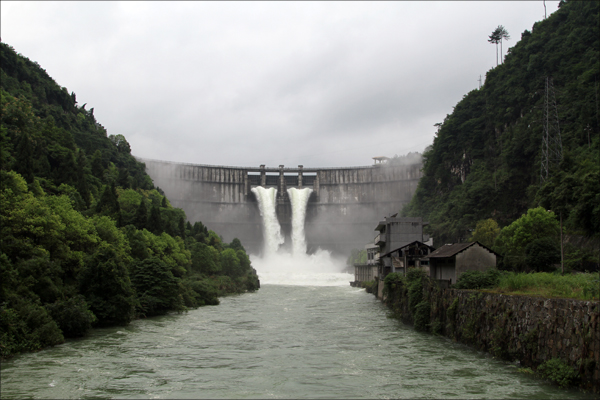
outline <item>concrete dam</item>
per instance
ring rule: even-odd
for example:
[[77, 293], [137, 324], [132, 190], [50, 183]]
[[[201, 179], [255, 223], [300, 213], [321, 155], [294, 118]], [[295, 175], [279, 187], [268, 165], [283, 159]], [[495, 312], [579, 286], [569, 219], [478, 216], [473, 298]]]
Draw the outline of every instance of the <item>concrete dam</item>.
[[263, 244], [262, 222], [257, 199], [251, 189], [258, 186], [277, 188], [276, 213], [285, 239], [284, 248], [290, 244], [292, 210], [287, 188], [309, 188], [313, 189], [307, 204], [305, 230], [308, 254], [322, 248], [346, 256], [352, 248], [362, 248], [375, 237], [374, 229], [383, 217], [397, 212], [410, 201], [422, 174], [420, 160], [401, 165], [391, 162], [359, 167], [323, 168], [286, 167], [282, 165], [276, 168], [263, 166], [255, 167], [239, 167], [189, 164], [143, 159], [137, 159], [145, 163], [147, 172], [157, 186], [163, 190], [174, 207], [182, 208], [192, 224], [198, 220], [224, 238], [227, 243], [237, 237], [249, 252], [256, 254], [261, 252]]

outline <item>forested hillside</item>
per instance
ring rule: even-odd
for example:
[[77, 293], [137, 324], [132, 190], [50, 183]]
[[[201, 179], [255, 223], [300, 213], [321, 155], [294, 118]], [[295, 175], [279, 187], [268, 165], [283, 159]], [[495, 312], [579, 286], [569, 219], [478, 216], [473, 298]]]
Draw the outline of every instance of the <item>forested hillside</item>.
[[[540, 206], [552, 211], [558, 221], [562, 217], [566, 233], [572, 237], [598, 238], [600, 230], [600, 140], [599, 90], [600, 86], [599, 41], [599, 2], [568, 1], [560, 3], [560, 8], [546, 19], [535, 23], [531, 32], [522, 32], [520, 41], [509, 50], [503, 63], [487, 72], [484, 86], [467, 93], [440, 125], [433, 143], [424, 153], [424, 175], [410, 204], [401, 211], [403, 216], [421, 216], [428, 220], [436, 245], [469, 240], [478, 224], [485, 220], [505, 228], [529, 210]], [[550, 133], [548, 176], [541, 167], [545, 159], [542, 144], [546, 122]], [[553, 159], [552, 138], [558, 137], [558, 131], [562, 142], [562, 158]]]
[[142, 163], [136, 161], [126, 140], [122, 135], [109, 135], [95, 119], [93, 109], [78, 105], [75, 94], [60, 86], [36, 63], [17, 53], [8, 44], [0, 43], [1, 69], [0, 188], [0, 357], [6, 357], [22, 351], [31, 351], [63, 342], [64, 338], [83, 336], [93, 326], [126, 324], [134, 318], [163, 314], [167, 312], [218, 303], [218, 296], [258, 289], [258, 278], [241, 243], [236, 238], [229, 244], [222, 242], [218, 235], [197, 221], [192, 227], [182, 209], [173, 208], [160, 189], [155, 188]]

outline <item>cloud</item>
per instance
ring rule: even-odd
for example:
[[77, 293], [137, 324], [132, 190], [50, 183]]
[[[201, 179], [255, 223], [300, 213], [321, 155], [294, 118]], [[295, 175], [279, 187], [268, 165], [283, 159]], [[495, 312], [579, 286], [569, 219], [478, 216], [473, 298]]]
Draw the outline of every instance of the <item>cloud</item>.
[[[543, 17], [543, 5], [530, 2], [120, 2], [5, 2], [2, 6], [2, 40], [32, 60], [38, 61], [59, 84], [75, 92], [80, 103], [94, 108], [97, 119], [112, 134], [125, 134], [136, 156], [193, 163], [229, 165], [271, 165], [342, 166], [371, 164], [371, 157], [421, 151], [433, 141], [434, 123], [442, 121], [464, 94], [478, 86], [477, 79], [495, 64], [495, 47], [487, 42], [487, 36], [499, 23], [506, 27], [514, 39], [504, 45], [504, 52], [517, 41], [521, 32]], [[549, 12], [556, 10], [557, 2], [547, 2]]]

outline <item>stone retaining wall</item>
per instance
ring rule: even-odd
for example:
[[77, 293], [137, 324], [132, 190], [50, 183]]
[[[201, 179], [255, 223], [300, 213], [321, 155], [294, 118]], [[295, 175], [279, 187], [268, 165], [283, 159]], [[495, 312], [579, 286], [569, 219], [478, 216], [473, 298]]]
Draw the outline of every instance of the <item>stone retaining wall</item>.
[[[568, 299], [549, 299], [488, 293], [472, 290], [442, 289], [428, 279], [424, 285], [424, 299], [428, 300], [431, 306], [430, 317], [430, 327], [433, 332], [447, 336], [459, 342], [470, 345], [503, 359], [520, 361], [523, 366], [535, 369], [541, 364], [553, 358], [560, 358], [578, 371], [581, 379], [581, 387], [600, 394], [600, 307], [598, 301], [583, 301]], [[408, 291], [402, 284], [398, 284], [387, 295], [384, 301], [405, 323], [412, 323], [414, 319], [408, 304]]]

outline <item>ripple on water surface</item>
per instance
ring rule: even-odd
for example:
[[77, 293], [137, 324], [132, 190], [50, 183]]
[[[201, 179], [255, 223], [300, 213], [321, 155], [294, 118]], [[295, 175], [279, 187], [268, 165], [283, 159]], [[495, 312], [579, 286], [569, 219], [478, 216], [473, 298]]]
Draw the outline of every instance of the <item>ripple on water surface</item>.
[[387, 311], [372, 295], [348, 286], [312, 286], [264, 285], [258, 292], [223, 298], [219, 306], [202, 308], [185, 313], [135, 321], [127, 327], [94, 330], [87, 339], [72, 341], [34, 354], [24, 354], [2, 364], [1, 385], [2, 398], [251, 398], [528, 398], [533, 399], [594, 398], [578, 391], [565, 391], [518, 372], [515, 365], [493, 359], [486, 355], [440, 337], [419, 333], [397, 321], [386, 317]]

